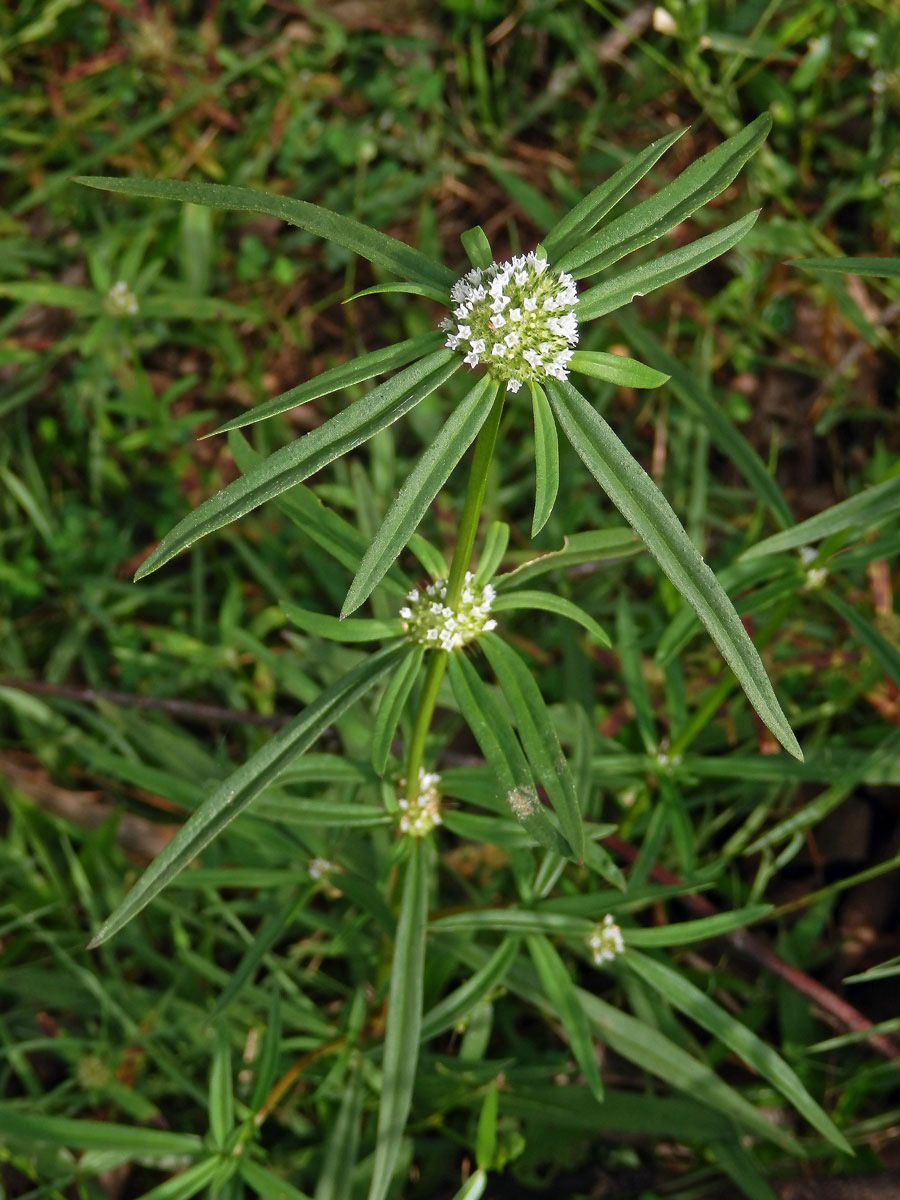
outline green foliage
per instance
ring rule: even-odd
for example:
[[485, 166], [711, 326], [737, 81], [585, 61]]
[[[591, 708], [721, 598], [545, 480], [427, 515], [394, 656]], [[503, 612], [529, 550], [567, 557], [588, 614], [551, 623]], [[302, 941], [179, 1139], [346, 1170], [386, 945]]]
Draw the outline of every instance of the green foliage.
[[[619, 1190], [699, 1198], [732, 1186], [759, 1198], [806, 1153], [814, 1176], [874, 1171], [896, 1117], [892, 1074], [863, 1028], [825, 1040], [796, 981], [816, 977], [878, 1018], [898, 966], [881, 942], [857, 958], [846, 898], [896, 872], [897, 854], [877, 852], [900, 767], [892, 710], [899, 673], [891, 592], [898, 551], [896, 372], [890, 341], [896, 297], [897, 21], [833, 6], [666, 5], [675, 29], [639, 28], [604, 4], [396, 6], [357, 27], [353, 6], [212, 10], [201, 22], [178, 0], [166, 9], [22, 4], [0, 18], [8, 209], [1, 223], [0, 783], [6, 808], [0, 851], [0, 1152], [9, 1193], [99, 1195], [104, 1172], [121, 1171], [123, 1196], [478, 1197], [499, 1189], [592, 1194], [601, 1172]], [[458, 273], [537, 244], [583, 279], [577, 391], [555, 379], [505, 398], [487, 373], [470, 375], [435, 328]], [[442, 580], [461, 596], [467, 568], [494, 590], [495, 631], [448, 655], [403, 640], [403, 595]], [[420, 769], [440, 775], [440, 825], [420, 838], [408, 835]], [[869, 859], [841, 858], [842, 832], [872, 813]], [[129, 202], [71, 184], [92, 171]], [[679, 1143], [677, 1178], [655, 1148]], [[597, 956], [613, 924], [624, 948]], [[792, 752], [779, 755], [753, 709]]]

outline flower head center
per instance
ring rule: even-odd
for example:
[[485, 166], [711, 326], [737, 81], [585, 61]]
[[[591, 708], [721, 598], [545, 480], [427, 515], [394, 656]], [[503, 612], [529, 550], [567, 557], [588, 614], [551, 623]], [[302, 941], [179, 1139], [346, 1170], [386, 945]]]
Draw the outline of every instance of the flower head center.
[[551, 269], [545, 260], [533, 252], [483, 269], [475, 268], [458, 280], [451, 291], [452, 310], [441, 326], [448, 331], [447, 348], [464, 350], [464, 361], [472, 367], [484, 362], [493, 376], [506, 380], [510, 391], [517, 392], [523, 383], [540, 382], [547, 378], [565, 379], [568, 374], [567, 366], [579, 338], [575, 309], [577, 293], [573, 276]]
[[495, 597], [494, 587], [487, 585], [479, 588], [474, 582], [473, 574], [469, 571], [466, 575], [458, 606], [454, 609], [446, 603], [447, 581], [438, 580], [421, 590], [414, 588], [407, 596], [409, 603], [399, 610], [404, 632], [410, 640], [434, 649], [455, 650], [477, 638], [481, 633], [496, 628], [496, 621], [489, 618], [491, 604]]
[[593, 926], [587, 941], [588, 946], [591, 951], [594, 963], [600, 965], [613, 960], [624, 952], [625, 945], [620, 927], [615, 923], [611, 914], [607, 914], [601, 922]]
[[420, 766], [417, 795], [410, 801], [407, 796], [407, 779], [400, 779], [397, 785], [400, 814], [399, 823], [401, 831], [415, 837], [423, 837], [443, 821], [440, 812], [439, 774], [426, 771]]

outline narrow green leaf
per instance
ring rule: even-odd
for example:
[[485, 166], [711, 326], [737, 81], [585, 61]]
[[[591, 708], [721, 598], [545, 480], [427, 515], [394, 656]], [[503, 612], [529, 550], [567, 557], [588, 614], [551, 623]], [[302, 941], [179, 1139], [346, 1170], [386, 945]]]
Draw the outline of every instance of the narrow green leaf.
[[395, 665], [402, 651], [395, 648], [385, 648], [339, 679], [217, 788], [191, 815], [172, 840], [154, 860], [93, 938], [90, 947], [100, 945], [120, 930], [135, 916], [277, 777], [288, 764], [312, 745], [324, 731], [357, 699]]
[[382, 1069], [383, 1077], [378, 1119], [373, 1172], [367, 1200], [384, 1200], [390, 1186], [410, 1106], [421, 1037], [424, 969], [428, 897], [428, 856], [430, 849], [425, 839], [411, 838], [391, 973]]
[[348, 304], [363, 296], [378, 294], [389, 294], [400, 293], [421, 296], [448, 306], [450, 301], [449, 289], [439, 288], [423, 284], [403, 283], [385, 283], [371, 286], [357, 292], [341, 303]]
[[560, 550], [550, 551], [529, 559], [495, 579], [495, 586], [501, 590], [516, 588], [533, 579], [551, 571], [591, 562], [599, 564], [632, 556], [643, 551], [643, 544], [628, 526], [599, 531], [588, 531], [567, 535]]
[[584, 829], [574, 782], [539, 687], [525, 664], [512, 648], [493, 634], [485, 634], [479, 641], [514, 717], [521, 741], [536, 779], [544, 787], [558, 817], [563, 835], [569, 843], [577, 860], [584, 859]]
[[519, 952], [520, 946], [519, 938], [512, 936], [503, 940], [486, 963], [461, 985], [432, 1008], [423, 1018], [422, 1041], [427, 1041], [457, 1024], [495, 988], [500, 985]]
[[355, 643], [393, 639], [403, 634], [401, 619], [379, 620], [366, 618], [343, 620], [326, 614], [310, 611], [288, 601], [281, 601], [281, 607], [288, 619], [306, 633], [325, 639], [346, 643]]
[[638, 388], [654, 388], [662, 385], [668, 381], [670, 376], [631, 358], [611, 353], [575, 351], [569, 363], [570, 370], [622, 386]]
[[658, 368], [668, 373], [672, 390], [685, 406], [703, 425], [716, 445], [735, 465], [783, 529], [794, 523], [791, 511], [778, 484], [754, 449], [735, 427], [724, 411], [722, 404], [710, 396], [700, 381], [673, 356], [669, 354], [648, 330], [625, 314], [621, 314], [615, 319], [629, 343]]
[[533, 383], [531, 387], [533, 406], [535, 461], [535, 502], [531, 534], [532, 538], [543, 528], [550, 516], [557, 496], [559, 484], [559, 457], [556, 425], [545, 392], [539, 384]]
[[442, 553], [422, 536], [414, 533], [408, 541], [408, 547], [429, 574], [433, 580], [447, 579], [449, 571], [447, 563]]
[[609, 313], [629, 303], [637, 296], [643, 296], [656, 289], [690, 273], [727, 251], [740, 241], [755, 223], [760, 212], [756, 210], [724, 228], [632, 269], [618, 274], [581, 294], [576, 309], [579, 321], [588, 321]]
[[695, 549], [666, 499], [602, 418], [570, 384], [553, 380], [549, 387], [551, 403], [559, 421], [575, 449], [617, 508], [640, 536], [674, 585], [697, 613], [742, 686], [750, 702], [770, 730], [793, 756], [802, 760], [802, 752], [781, 709], [757, 651], [721, 585]]
[[278, 1063], [282, 1044], [281, 993], [277, 983], [272, 991], [261, 1049], [254, 1066], [253, 1088], [249, 1102], [249, 1109], [255, 1113], [260, 1109], [276, 1078]]
[[209, 1100], [208, 1104], [210, 1133], [216, 1146], [221, 1149], [234, 1125], [234, 1103], [232, 1083], [231, 1051], [227, 1038], [220, 1029], [209, 1080]]
[[241, 1157], [239, 1169], [241, 1177], [260, 1200], [310, 1200], [309, 1196], [262, 1166], [245, 1154]]
[[643, 178], [665, 151], [685, 133], [682, 128], [657, 140], [635, 155], [608, 179], [596, 187], [572, 209], [552, 228], [542, 241], [552, 264], [568, 249], [579, 244], [614, 206]]
[[464, 249], [473, 267], [483, 269], [489, 268], [493, 261], [493, 255], [489, 241], [481, 226], [475, 226], [463, 232], [460, 239]]
[[796, 1074], [770, 1046], [686, 979], [684, 975], [656, 959], [631, 951], [622, 957], [622, 965], [637, 975], [657, 991], [667, 1001], [713, 1035], [782, 1093], [789, 1102], [833, 1145], [845, 1153], [852, 1154], [852, 1148], [827, 1115], [809, 1094]]
[[487, 1184], [487, 1173], [480, 1169], [474, 1172], [454, 1195], [451, 1200], [481, 1200]]
[[449, 675], [460, 709], [498, 781], [511, 811], [524, 828], [545, 847], [572, 859], [573, 853], [569, 845], [552, 823], [540, 800], [525, 756], [513, 730], [496, 700], [463, 655], [456, 653], [449, 655]]
[[443, 289], [451, 287], [457, 278], [453, 272], [403, 243], [356, 221], [307, 202], [260, 191], [226, 185], [151, 179], [92, 176], [75, 176], [72, 181], [96, 189], [145, 198], [195, 203], [217, 209], [255, 212], [273, 216], [341, 246], [406, 279]]
[[646, 947], [668, 947], [712, 939], [741, 928], [762, 918], [772, 911], [773, 906], [769, 904], [758, 904], [693, 920], [681, 921], [659, 926], [637, 927], [623, 927], [622, 931], [627, 945]]
[[510, 532], [509, 527], [504, 521], [492, 521], [485, 536], [478, 565], [474, 575], [475, 583], [482, 586], [492, 580], [502, 560], [508, 545]]
[[782, 552], [815, 542], [847, 529], [865, 530], [879, 526], [900, 511], [900, 473], [884, 482], [866, 489], [853, 496], [794, 526], [757, 543], [741, 555], [742, 561]]
[[742, 1192], [746, 1200], [779, 1200], [776, 1195], [765, 1181], [751, 1152], [736, 1138], [729, 1139], [713, 1139], [708, 1144], [709, 1150], [722, 1169], [732, 1180]]
[[489, 1170], [493, 1164], [497, 1146], [497, 1122], [499, 1098], [496, 1083], [492, 1083], [485, 1095], [477, 1126], [475, 1155], [477, 1167], [482, 1170]]
[[319, 1174], [313, 1200], [351, 1200], [353, 1179], [352, 1171], [357, 1159], [363, 1091], [361, 1071], [353, 1070], [345, 1089], [337, 1116], [328, 1135], [323, 1162]]
[[606, 647], [611, 646], [610, 638], [600, 625], [584, 610], [570, 601], [553, 593], [533, 590], [519, 590], [500, 593], [492, 603], [492, 613], [522, 609], [546, 611], [573, 621], [583, 627], [597, 644]]
[[223, 1165], [221, 1157], [216, 1156], [197, 1163], [169, 1178], [159, 1185], [142, 1194], [139, 1200], [189, 1200], [212, 1182], [222, 1171]]
[[900, 277], [900, 257], [873, 257], [847, 257], [800, 259], [788, 260], [788, 265], [814, 271], [830, 273], [851, 273], [862, 276], [889, 277]]
[[187, 516], [166, 536], [136, 573], [135, 580], [144, 577], [202, 537], [237, 519], [266, 501], [274, 498], [365, 441], [407, 412], [449, 378], [459, 366], [451, 351], [440, 350], [413, 364], [325, 423], [274, 453], [261, 464], [207, 500]]
[[43, 1112], [27, 1113], [4, 1103], [0, 1108], [0, 1136], [14, 1143], [39, 1144], [84, 1151], [130, 1152], [134, 1160], [170, 1159], [174, 1157], [199, 1155], [203, 1149], [203, 1141], [199, 1135], [115, 1124], [107, 1121], [81, 1120], [51, 1115]]
[[573, 981], [557, 951], [545, 937], [531, 934], [526, 939], [529, 951], [542, 987], [565, 1031], [573, 1054], [594, 1099], [602, 1102], [604, 1094], [589, 1024], [578, 998]]
[[540, 912], [529, 909], [503, 908], [488, 908], [455, 912], [433, 920], [430, 926], [433, 932], [445, 934], [449, 933], [497, 931], [512, 934], [535, 934], [561, 936], [578, 940], [585, 939], [590, 935], [592, 924], [587, 918], [552, 912]]
[[576, 278], [586, 277], [616, 262], [624, 256], [662, 236], [724, 190], [730, 184], [744, 164], [761, 146], [771, 127], [771, 117], [764, 113], [743, 130], [696, 161], [667, 186], [612, 221], [596, 234], [563, 255], [556, 265], [558, 269], [571, 272]]
[[437, 494], [474, 439], [486, 419], [499, 389], [498, 383], [485, 374], [455, 408], [432, 443], [426, 449], [390, 507], [375, 537], [368, 548], [348, 592], [342, 611], [342, 619], [364, 602], [392, 564], [422, 519]]
[[313, 400], [327, 396], [390, 371], [404, 367], [412, 361], [438, 349], [445, 338], [441, 332], [429, 332], [371, 352], [329, 369], [307, 382], [260, 403], [221, 425], [206, 437], [244, 427], [272, 417]]
[[387, 764], [391, 747], [403, 710], [423, 662], [425, 651], [422, 645], [411, 645], [401, 659], [386, 688], [378, 708], [371, 743], [371, 762], [377, 774], [383, 777]]
[[[215, 1022], [251, 981], [264, 958], [271, 950], [300, 909], [309, 901], [313, 890], [311, 885], [298, 894], [294, 894], [276, 912], [268, 914], [255, 932], [252, 941], [234, 968], [229, 972], [228, 981], [216, 1001], [209, 1015], [210, 1022]], [[217, 1143], [222, 1144], [223, 1139], [219, 1138]]]
[[100, 294], [89, 288], [66, 285], [51, 281], [33, 280], [0, 282], [0, 297], [21, 303], [71, 309], [85, 315], [97, 315], [103, 311], [102, 298]]

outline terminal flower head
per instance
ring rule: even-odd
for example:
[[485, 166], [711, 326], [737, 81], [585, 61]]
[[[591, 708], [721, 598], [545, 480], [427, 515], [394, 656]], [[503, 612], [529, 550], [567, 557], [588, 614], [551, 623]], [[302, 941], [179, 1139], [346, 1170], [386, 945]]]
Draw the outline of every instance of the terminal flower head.
[[602, 921], [594, 926], [587, 940], [595, 965], [601, 965], [612, 961], [623, 953], [625, 949], [624, 940], [619, 926], [615, 923], [611, 914], [606, 914]]
[[426, 771], [420, 766], [418, 781], [418, 792], [411, 801], [407, 795], [407, 779], [400, 779], [397, 784], [398, 794], [398, 806], [401, 812], [399, 823], [401, 831], [415, 837], [423, 837], [443, 821], [440, 812], [439, 774]]
[[495, 262], [485, 269], [474, 268], [456, 282], [451, 291], [451, 314], [441, 325], [448, 333], [447, 348], [464, 351], [464, 362], [473, 368], [483, 362], [493, 376], [506, 381], [509, 391], [517, 392], [523, 383], [540, 382], [548, 378], [567, 379], [568, 365], [579, 336], [575, 311], [578, 293], [572, 275], [553, 270], [545, 259], [533, 252], [501, 263]]
[[138, 299], [124, 280], [119, 280], [111, 287], [104, 300], [104, 306], [108, 314], [116, 317], [137, 315], [139, 308]]
[[459, 603], [455, 610], [446, 604], [447, 582], [440, 579], [420, 590], [414, 587], [407, 595], [408, 604], [400, 609], [403, 630], [409, 639], [433, 649], [455, 650], [474, 640], [483, 632], [493, 630], [497, 623], [489, 615], [496, 590], [489, 584], [481, 587], [476, 584], [470, 571], [466, 576]]

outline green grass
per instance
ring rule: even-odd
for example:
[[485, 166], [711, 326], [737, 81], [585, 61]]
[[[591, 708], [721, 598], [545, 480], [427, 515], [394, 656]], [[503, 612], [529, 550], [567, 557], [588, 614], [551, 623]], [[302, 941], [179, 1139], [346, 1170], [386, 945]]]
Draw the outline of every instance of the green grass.
[[[475, 1164], [489, 1171], [487, 1194], [589, 1195], [604, 1172], [624, 1196], [723, 1196], [726, 1177], [751, 1198], [799, 1168], [778, 1141], [738, 1142], [727, 1115], [731, 1097], [780, 1114], [819, 1176], [878, 1173], [897, 1121], [896, 1072], [873, 1047], [832, 1026], [794, 985], [721, 941], [671, 947], [682, 976], [779, 1052], [857, 1150], [851, 1161], [793, 1115], [772, 1084], [682, 1012], [692, 1001], [649, 986], [649, 972], [592, 970], [579, 931], [608, 910], [635, 929], [701, 918], [685, 891], [724, 912], [765, 903], [753, 931], [786, 962], [881, 1022], [895, 1017], [891, 982], [841, 982], [894, 956], [897, 715], [898, 450], [897, 279], [793, 269], [791, 257], [896, 256], [900, 221], [900, 22], [885, 8], [818, 3], [685, 5], [675, 36], [644, 27], [611, 57], [611, 36], [635, 6], [536, 2], [517, 7], [472, 2], [223, 8], [204, 20], [186, 3], [140, 9], [34, 2], [0, 12], [0, 164], [6, 208], [0, 222], [0, 780], [4, 804], [0, 865], [0, 1167], [10, 1196], [101, 1197], [100, 1172], [125, 1162], [123, 1197], [136, 1197], [198, 1161], [196, 1187], [274, 1196], [268, 1171], [316, 1199], [364, 1196], [373, 1167], [383, 1028], [401, 883], [380, 785], [367, 763], [376, 704], [352, 710], [115, 940], [90, 953], [84, 947], [167, 832], [273, 734], [239, 714], [292, 717], [363, 658], [287, 623], [280, 602], [336, 615], [353, 573], [309, 539], [308, 511], [267, 506], [135, 586], [134, 568], [187, 511], [237, 474], [226, 439], [199, 436], [348, 357], [433, 328], [429, 301], [388, 293], [342, 302], [380, 279], [358, 259], [266, 217], [120, 199], [71, 185], [74, 174], [136, 174], [267, 188], [332, 208], [452, 261], [460, 232], [480, 221], [497, 247], [517, 251], [639, 148], [686, 123], [691, 128], [647, 177], [645, 193], [766, 110], [776, 126], [722, 203], [692, 220], [691, 238], [714, 232], [752, 207], [763, 210], [751, 233], [721, 261], [606, 320], [584, 350], [625, 349], [673, 378], [652, 393], [597, 384], [588, 395], [660, 485], [749, 624], [806, 755], [804, 765], [778, 753], [709, 643], [646, 555], [560, 558], [540, 582], [614, 630], [614, 652], [553, 615], [508, 624], [535, 670], [594, 830], [615, 825], [619, 841], [595, 842], [587, 866], [547, 875], [538, 906], [558, 954], [509, 949], [535, 929], [496, 928], [488, 917], [427, 932], [424, 1038], [402, 1164], [416, 1167], [399, 1196], [451, 1198]], [[491, 808], [487, 776], [445, 689], [434, 750], [450, 797], [428, 900], [430, 921], [528, 903], [530, 855]], [[358, 454], [316, 475], [314, 491], [368, 543], [410, 467], [466, 390], [456, 381]], [[486, 510], [514, 528], [505, 567], [533, 558], [531, 398], [507, 416]], [[534, 545], [556, 551], [568, 533], [619, 525], [571, 451], [561, 448], [559, 501]], [[802, 564], [794, 541], [769, 558], [748, 553], [761, 540], [873, 487], [887, 489], [830, 528], [805, 533], [820, 555]], [[674, 1046], [670, 1084], [692, 1059], [705, 1071], [695, 1093], [669, 1089], [642, 1068], [631, 1013]], [[346, 403], [330, 395], [248, 431], [254, 449], [269, 453]], [[17, 690], [20, 680], [195, 704], [192, 714]], [[447, 486], [422, 529], [452, 549], [458, 488]], [[603, 1105], [580, 1076], [586, 1026], [602, 1047]], [[102, 300], [120, 278], [138, 295], [139, 316], [114, 320]], [[881, 906], [872, 946], [857, 954], [858, 906], [873, 895]], [[758, 457], [737, 450], [716, 413], [730, 417]], [[305, 871], [316, 855], [342, 871], [317, 884]], [[386, 621], [396, 614], [381, 594], [362, 612]], [[246, 1184], [228, 1175], [245, 1140]], [[540, 979], [561, 995], [556, 1021]], [[626, 873], [627, 904], [611, 882]]]

